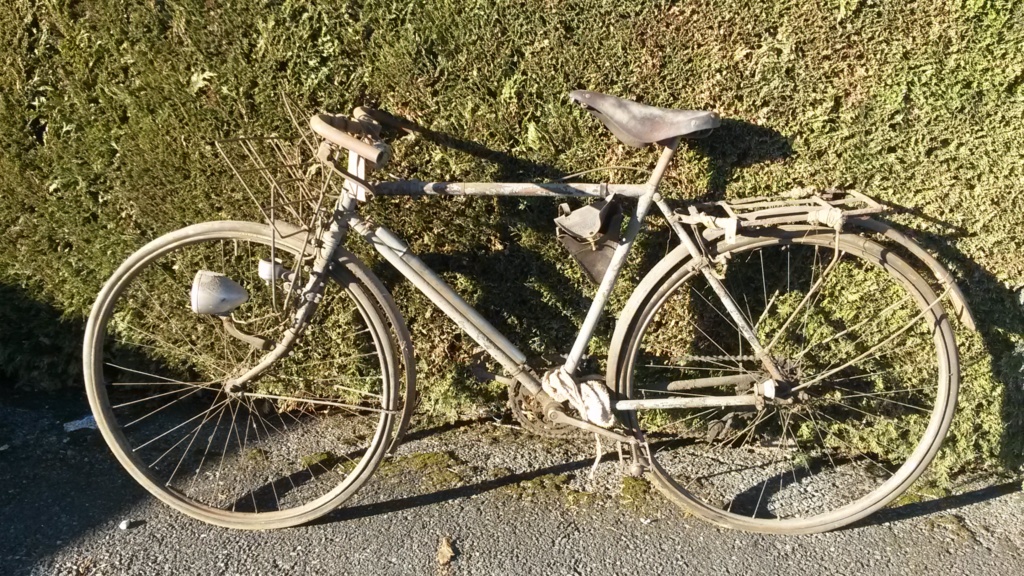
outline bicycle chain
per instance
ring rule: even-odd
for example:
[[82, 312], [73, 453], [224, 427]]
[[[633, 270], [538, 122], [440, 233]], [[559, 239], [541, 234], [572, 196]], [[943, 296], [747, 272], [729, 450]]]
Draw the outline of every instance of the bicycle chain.
[[676, 361], [683, 363], [693, 360], [707, 362], [732, 361], [759, 361], [758, 357], [753, 355], [739, 356], [684, 356], [672, 359]]
[[[579, 432], [578, 428], [565, 424], [559, 424], [549, 421], [546, 416], [542, 414], [533, 397], [526, 392], [519, 382], [514, 382], [508, 386], [509, 405], [513, 416], [523, 429], [531, 433], [542, 436], [556, 438], [563, 438], [575, 435]], [[740, 356], [704, 356], [692, 355], [672, 359], [681, 363], [692, 361], [714, 362], [731, 361], [758, 361], [757, 357], [752, 355]]]

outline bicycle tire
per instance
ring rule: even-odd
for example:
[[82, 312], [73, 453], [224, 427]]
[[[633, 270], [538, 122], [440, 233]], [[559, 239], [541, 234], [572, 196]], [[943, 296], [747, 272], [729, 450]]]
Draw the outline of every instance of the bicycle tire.
[[[845, 234], [838, 237], [839, 259], [835, 259], [836, 233], [794, 225], [713, 247], [711, 257], [725, 257], [717, 272], [751, 323], [771, 355], [787, 374], [779, 398], [766, 400], [766, 407], [620, 411], [620, 419], [646, 435], [651, 450], [649, 479], [667, 498], [703, 518], [729, 528], [772, 533], [810, 533], [830, 530], [856, 521], [886, 505], [910, 487], [936, 455], [953, 416], [959, 384], [959, 367], [954, 335], [938, 297], [926, 281], [905, 262], [870, 239]], [[608, 380], [616, 383], [619, 398], [665, 398], [682, 396], [753, 394], [751, 387], [768, 379], [759, 361], [746, 351], [735, 327], [683, 247], [678, 247], [658, 264], [636, 288], [619, 319], [609, 355]], [[794, 279], [794, 262], [811, 264]], [[728, 383], [711, 385], [711, 378], [729, 376]], [[846, 352], [845, 365], [832, 356]]]
[[101, 433], [122, 466], [155, 497], [187, 515], [220, 526], [245, 529], [275, 529], [304, 523], [326, 514], [351, 497], [373, 473], [388, 450], [398, 443], [414, 399], [414, 374], [408, 332], [389, 295], [366, 267], [345, 250], [331, 266], [330, 277], [313, 321], [288, 355], [274, 363], [242, 394], [229, 394], [222, 382], [247, 370], [266, 353], [226, 333], [220, 320], [191, 312], [188, 298], [193, 276], [200, 268], [223, 273], [246, 288], [250, 298], [232, 314], [245, 331], [272, 340], [291, 324], [295, 305], [286, 281], [264, 283], [257, 275], [257, 259], [273, 257], [287, 269], [307, 273], [315, 249], [298, 234], [277, 235], [271, 253], [272, 228], [264, 224], [222, 221], [193, 225], [159, 237], [133, 254], [116, 270], [98, 295], [87, 325], [83, 349], [84, 376], [89, 401]]

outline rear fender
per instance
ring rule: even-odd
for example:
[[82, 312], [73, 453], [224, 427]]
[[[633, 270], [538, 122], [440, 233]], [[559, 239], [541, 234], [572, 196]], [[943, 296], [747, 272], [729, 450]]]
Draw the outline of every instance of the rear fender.
[[[846, 226], [864, 229], [879, 234], [905, 250], [906, 254], [914, 257], [921, 264], [928, 268], [949, 296], [953, 314], [970, 330], [977, 331], [975, 317], [969, 308], [962, 292], [956, 284], [952, 274], [934, 257], [913, 240], [886, 222], [862, 216], [847, 217]], [[776, 228], [783, 230], [830, 230], [820, 226], [800, 225], [783, 225]], [[713, 241], [724, 235], [724, 231], [717, 229], [708, 229], [702, 234], [706, 240]]]
[[901, 247], [916, 258], [931, 271], [941, 286], [948, 291], [953, 313], [966, 327], [973, 331], [977, 331], [975, 317], [969, 308], [962, 292], [956, 284], [952, 274], [935, 258], [910, 238], [886, 222], [864, 217], [849, 218], [846, 222], [849, 225], [869, 230], [883, 236]]

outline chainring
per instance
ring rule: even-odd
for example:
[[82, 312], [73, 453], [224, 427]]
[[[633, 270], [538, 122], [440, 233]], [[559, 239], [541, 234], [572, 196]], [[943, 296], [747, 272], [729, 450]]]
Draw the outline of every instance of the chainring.
[[541, 407], [534, 398], [519, 382], [515, 381], [508, 386], [509, 404], [513, 416], [523, 429], [531, 433], [542, 436], [556, 438], [564, 438], [576, 435], [580, 430], [574, 426], [552, 422], [542, 413]]

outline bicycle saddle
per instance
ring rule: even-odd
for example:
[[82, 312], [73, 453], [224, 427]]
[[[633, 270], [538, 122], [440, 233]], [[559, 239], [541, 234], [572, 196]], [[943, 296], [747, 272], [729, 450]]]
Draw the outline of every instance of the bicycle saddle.
[[576, 90], [569, 93], [570, 99], [580, 104], [595, 117], [606, 125], [609, 130], [625, 144], [639, 148], [649, 144], [680, 136], [698, 137], [719, 126], [720, 119], [717, 113], [709, 111], [677, 110], [650, 106], [604, 94], [590, 91]]

